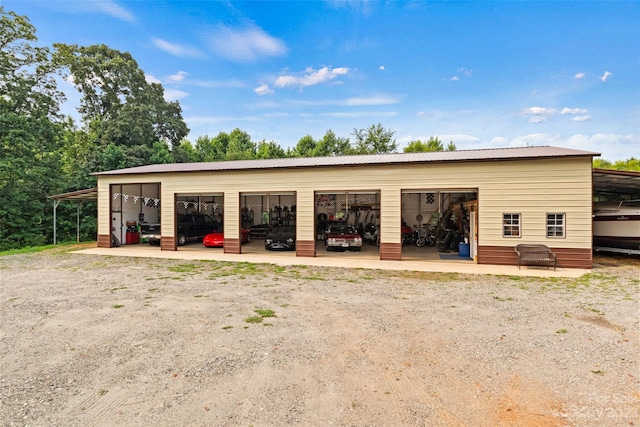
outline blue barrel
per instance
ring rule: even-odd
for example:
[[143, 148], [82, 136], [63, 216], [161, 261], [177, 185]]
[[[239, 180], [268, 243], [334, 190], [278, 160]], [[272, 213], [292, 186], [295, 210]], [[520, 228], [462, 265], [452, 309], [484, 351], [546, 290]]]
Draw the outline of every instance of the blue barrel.
[[461, 243], [463, 242], [459, 243], [459, 256], [462, 257], [470, 258], [470, 243]]

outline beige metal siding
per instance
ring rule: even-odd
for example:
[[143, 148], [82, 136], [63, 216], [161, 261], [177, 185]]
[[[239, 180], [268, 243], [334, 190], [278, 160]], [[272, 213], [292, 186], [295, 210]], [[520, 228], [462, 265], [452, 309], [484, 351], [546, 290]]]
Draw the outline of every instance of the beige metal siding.
[[315, 204], [314, 190], [308, 188], [297, 192], [296, 205], [296, 237], [298, 240], [311, 241], [315, 241], [316, 236], [314, 231], [315, 225], [315, 217], [314, 202]]
[[380, 239], [381, 243], [395, 243], [401, 241], [401, 192], [399, 188], [393, 189], [384, 189], [381, 193], [380, 235]]
[[224, 233], [225, 237], [238, 239], [240, 238], [238, 231], [240, 228], [240, 193], [237, 191], [225, 191], [224, 196]]
[[[381, 191], [382, 242], [400, 242], [400, 211], [402, 191], [433, 189], [477, 189], [479, 197], [479, 245], [508, 246], [526, 242], [537, 242], [555, 246], [583, 248], [591, 248], [591, 159], [587, 157], [561, 157], [555, 158], [493, 162], [471, 162], [420, 164], [348, 166], [313, 168], [153, 174], [145, 175], [103, 175], [98, 177], [99, 201], [100, 206], [99, 229], [101, 233], [109, 227], [103, 223], [108, 217], [108, 183], [162, 182], [162, 225], [165, 233], [173, 228], [174, 195], [181, 193], [207, 193], [223, 191], [234, 195], [232, 200], [225, 199], [225, 213], [238, 208], [239, 192], [263, 193], [283, 191], [297, 192], [298, 239], [309, 240], [314, 239], [314, 191], [326, 193], [344, 191]], [[566, 213], [567, 226], [565, 239], [549, 239], [545, 237], [546, 213]], [[519, 239], [502, 238], [501, 218], [503, 213], [522, 213], [523, 237]], [[232, 222], [225, 225], [225, 229], [239, 226], [234, 215], [226, 215]]]
[[111, 235], [110, 227], [111, 228], [110, 214], [111, 216], [110, 207], [110, 201], [111, 197], [110, 184], [112, 180], [99, 179], [97, 183], [98, 194], [97, 199], [98, 207], [97, 211], [98, 219], [98, 235]]
[[[483, 245], [510, 246], [520, 243], [538, 243], [554, 246], [582, 248], [590, 248], [592, 239], [591, 220], [591, 162], [587, 159], [571, 159], [563, 161], [548, 161], [541, 165], [531, 162], [518, 162], [508, 163], [496, 170], [494, 179], [481, 183], [480, 190], [479, 243]], [[566, 238], [546, 238], [546, 213], [564, 213], [566, 221]], [[521, 213], [522, 234], [521, 238], [502, 238], [502, 217], [503, 213]]]

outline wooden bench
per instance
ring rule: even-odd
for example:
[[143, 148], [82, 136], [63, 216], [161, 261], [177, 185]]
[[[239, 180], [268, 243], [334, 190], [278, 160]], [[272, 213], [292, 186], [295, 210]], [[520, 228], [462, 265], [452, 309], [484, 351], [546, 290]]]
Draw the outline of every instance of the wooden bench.
[[546, 266], [548, 269], [552, 264], [555, 272], [557, 264], [557, 257], [555, 253], [545, 245], [539, 244], [520, 244], [515, 246], [515, 250], [518, 260], [517, 264], [519, 269], [522, 264], [529, 265], [533, 265]]

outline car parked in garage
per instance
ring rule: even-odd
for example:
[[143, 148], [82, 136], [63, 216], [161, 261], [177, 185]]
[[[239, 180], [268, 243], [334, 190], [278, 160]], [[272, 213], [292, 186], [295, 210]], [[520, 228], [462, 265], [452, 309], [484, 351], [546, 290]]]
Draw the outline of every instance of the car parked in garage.
[[[219, 229], [220, 225], [213, 217], [203, 214], [177, 214], [177, 227], [176, 242], [178, 246], [182, 246], [191, 241], [198, 241], [213, 230]], [[141, 230], [140, 237], [144, 240], [148, 241], [150, 245], [159, 245], [162, 237], [161, 230], [161, 225], [158, 223], [141, 223]]]
[[[224, 247], [224, 233], [222, 227], [217, 227], [214, 231], [204, 236], [203, 241], [203, 245], [206, 247]], [[250, 229], [241, 229], [241, 243], [250, 243]]]
[[358, 234], [356, 229], [352, 226], [347, 224], [340, 224], [333, 223], [329, 227], [325, 235], [325, 246], [327, 251], [334, 250], [345, 250], [360, 251], [362, 246], [362, 237]]
[[270, 250], [295, 250], [296, 236], [296, 230], [295, 226], [289, 225], [278, 226], [269, 232], [265, 238], [265, 249]]

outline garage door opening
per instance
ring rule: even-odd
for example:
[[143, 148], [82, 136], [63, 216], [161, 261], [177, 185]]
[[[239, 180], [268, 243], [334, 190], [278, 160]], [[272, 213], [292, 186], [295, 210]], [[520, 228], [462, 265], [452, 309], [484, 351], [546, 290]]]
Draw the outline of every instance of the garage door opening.
[[424, 189], [426, 190], [407, 190], [402, 193], [402, 260], [443, 261], [474, 261], [477, 251], [477, 226], [478, 198], [476, 189], [460, 190]]
[[179, 248], [189, 245], [193, 247], [204, 247], [203, 242], [206, 237], [211, 238], [210, 234], [219, 233], [223, 238], [224, 210], [224, 197], [223, 193], [215, 193], [196, 194], [176, 194], [175, 199], [175, 226], [174, 233], [176, 245]]
[[379, 258], [380, 232], [380, 191], [359, 190], [350, 192], [338, 192], [328, 191], [315, 193], [315, 216], [316, 256], [358, 256]]
[[140, 233], [142, 228], [148, 224], [159, 224], [160, 218], [160, 183], [146, 183], [144, 184], [115, 184], [111, 185], [110, 215], [112, 246], [130, 245], [141, 243]]
[[248, 236], [242, 246], [242, 253], [264, 253], [268, 251], [277, 251], [295, 256], [296, 244], [297, 208], [296, 209], [297, 199], [295, 192], [272, 192], [268, 193], [241, 193], [240, 199], [241, 211], [241, 226], [243, 235]]

